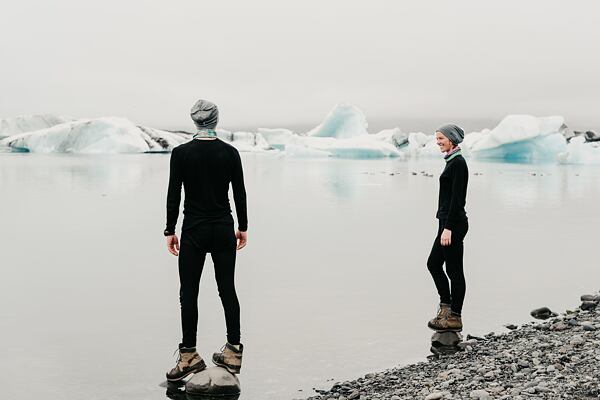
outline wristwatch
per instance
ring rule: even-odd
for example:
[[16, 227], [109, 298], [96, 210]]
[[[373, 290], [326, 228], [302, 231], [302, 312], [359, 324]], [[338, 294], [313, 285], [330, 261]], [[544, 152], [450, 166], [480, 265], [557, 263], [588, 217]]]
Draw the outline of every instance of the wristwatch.
[[167, 229], [165, 229], [163, 233], [165, 237], [166, 236], [170, 236], [175, 234], [176, 233]]

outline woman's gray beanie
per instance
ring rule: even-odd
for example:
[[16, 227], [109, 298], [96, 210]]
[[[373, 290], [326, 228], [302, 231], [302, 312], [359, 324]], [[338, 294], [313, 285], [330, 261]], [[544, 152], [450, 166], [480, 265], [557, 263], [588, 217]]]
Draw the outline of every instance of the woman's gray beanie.
[[213, 103], [205, 100], [198, 100], [192, 108], [191, 111], [191, 117], [198, 130], [207, 129], [214, 129], [217, 125], [218, 121], [219, 113], [217, 106]]
[[457, 145], [463, 141], [464, 137], [464, 132], [461, 128], [456, 125], [452, 124], [446, 124], [436, 130], [440, 132], [450, 140], [453, 144]]

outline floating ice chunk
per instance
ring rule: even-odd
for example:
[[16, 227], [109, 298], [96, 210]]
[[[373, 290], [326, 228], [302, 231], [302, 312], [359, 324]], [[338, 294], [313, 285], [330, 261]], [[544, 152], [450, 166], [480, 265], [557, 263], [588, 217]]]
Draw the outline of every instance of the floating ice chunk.
[[307, 133], [307, 136], [339, 138], [350, 138], [368, 134], [367, 129], [368, 125], [365, 115], [357, 107], [347, 104], [338, 104], [331, 110], [322, 123]]
[[568, 144], [565, 152], [559, 153], [558, 159], [561, 164], [600, 164], [600, 146], [594, 142], [586, 143], [586, 138], [583, 136], [578, 136], [572, 138]]
[[222, 140], [227, 142], [233, 146], [239, 151], [244, 152], [262, 152], [268, 150], [270, 147], [261, 134], [257, 133], [240, 131], [232, 132], [222, 129], [216, 129], [217, 137]]
[[316, 137], [305, 137], [297, 136], [298, 142], [310, 148], [327, 152], [335, 157], [344, 158], [354, 158], [358, 159], [371, 158], [398, 157], [404, 156], [393, 144], [374, 139], [371, 134], [358, 137], [346, 139]]
[[73, 119], [47, 114], [42, 115], [20, 116], [9, 118], [0, 119], [0, 139], [16, 134], [38, 130], [47, 128], [70, 121]]
[[331, 157], [334, 155], [327, 151], [315, 149], [299, 143], [289, 143], [285, 145], [284, 150], [281, 154], [286, 157], [301, 158], [318, 158]]
[[284, 150], [287, 144], [290, 143], [295, 135], [291, 130], [282, 128], [271, 129], [267, 128], [259, 128], [258, 133], [264, 138], [271, 148], [279, 150]]
[[487, 159], [517, 162], [537, 162], [554, 161], [559, 153], [566, 151], [566, 140], [563, 134], [566, 129], [563, 117], [556, 116], [543, 118], [538, 118], [527, 115], [508, 115], [495, 128], [486, 133], [482, 133], [474, 138], [470, 149], [473, 156], [479, 159]]
[[137, 126], [127, 119], [111, 117], [86, 120], [79, 120], [61, 124], [45, 129], [14, 135], [4, 139], [0, 143], [19, 151], [25, 151], [47, 153], [124, 153], [157, 152], [169, 151], [174, 147], [190, 139], [189, 135], [158, 130], [151, 128]]
[[412, 132], [408, 134], [408, 144], [406, 148], [407, 154], [411, 157], [422, 157], [420, 156], [429, 157], [440, 157], [441, 155], [439, 148], [436, 144], [434, 135], [427, 135], [422, 132]]
[[371, 136], [373, 139], [382, 141], [393, 144], [396, 148], [402, 148], [408, 145], [408, 134], [404, 133], [397, 127], [392, 129], [385, 129]]

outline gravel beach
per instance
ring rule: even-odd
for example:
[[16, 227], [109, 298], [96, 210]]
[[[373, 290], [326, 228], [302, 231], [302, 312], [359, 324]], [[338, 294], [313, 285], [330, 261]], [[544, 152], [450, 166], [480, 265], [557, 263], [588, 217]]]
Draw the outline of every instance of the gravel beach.
[[461, 351], [451, 355], [431, 355], [427, 361], [370, 374], [352, 381], [335, 383], [329, 391], [317, 390], [317, 395], [307, 398], [311, 400], [393, 400], [416, 399], [432, 400], [439, 399], [504, 399], [521, 400], [533, 398], [546, 399], [600, 399], [600, 294], [581, 295], [582, 305], [575, 310], [558, 315], [542, 313], [543, 322], [534, 322], [518, 326], [508, 324], [509, 331], [498, 334], [490, 333], [482, 338], [467, 337], [460, 345]]

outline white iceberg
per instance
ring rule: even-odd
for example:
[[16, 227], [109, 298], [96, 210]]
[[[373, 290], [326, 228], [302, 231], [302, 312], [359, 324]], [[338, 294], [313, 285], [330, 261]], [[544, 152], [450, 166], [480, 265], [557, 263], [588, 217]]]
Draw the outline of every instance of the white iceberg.
[[258, 132], [264, 139], [268, 144], [270, 148], [278, 150], [284, 150], [287, 144], [291, 143], [295, 133], [288, 129], [282, 128], [259, 128]]
[[190, 139], [189, 135], [164, 131], [146, 127], [137, 126], [127, 119], [114, 117], [107, 117], [85, 120], [79, 120], [60, 124], [49, 128], [13, 135], [0, 141], [1, 145], [8, 146], [15, 150], [44, 153], [125, 153], [158, 152], [170, 151], [174, 147]]
[[72, 121], [72, 119], [48, 114], [44, 114], [40, 115], [18, 116], [16, 117], [0, 119], [0, 139], [2, 139], [17, 134], [43, 129], [67, 122]]
[[562, 164], [600, 164], [600, 144], [597, 142], [587, 142], [584, 136], [578, 136], [572, 138], [568, 144], [566, 150], [558, 155], [558, 161]]
[[398, 128], [385, 130], [373, 135], [368, 133], [367, 129], [368, 125], [364, 114], [356, 107], [346, 104], [338, 104], [330, 111], [322, 123], [303, 135], [299, 135], [285, 129], [269, 130], [263, 129], [259, 130], [271, 147], [283, 151], [284, 156], [297, 157], [331, 157], [364, 159], [365, 158], [402, 157], [402, 152], [397, 147], [407, 145], [407, 138]]
[[471, 155], [477, 159], [494, 160], [514, 162], [541, 162], [556, 161], [558, 154], [566, 150], [567, 144], [564, 134], [567, 129], [563, 117], [557, 116], [538, 118], [528, 115], [508, 115], [492, 131], [484, 131], [467, 135], [464, 146]]
[[341, 139], [350, 138], [367, 135], [368, 124], [365, 115], [357, 107], [347, 104], [338, 104], [326, 117], [321, 124], [314, 128], [306, 134], [307, 136], [322, 137], [328, 137]]
[[244, 152], [262, 152], [268, 150], [270, 147], [261, 134], [257, 133], [240, 131], [232, 132], [222, 129], [217, 129], [217, 137], [222, 140], [227, 142], [233, 146], [239, 151]]

